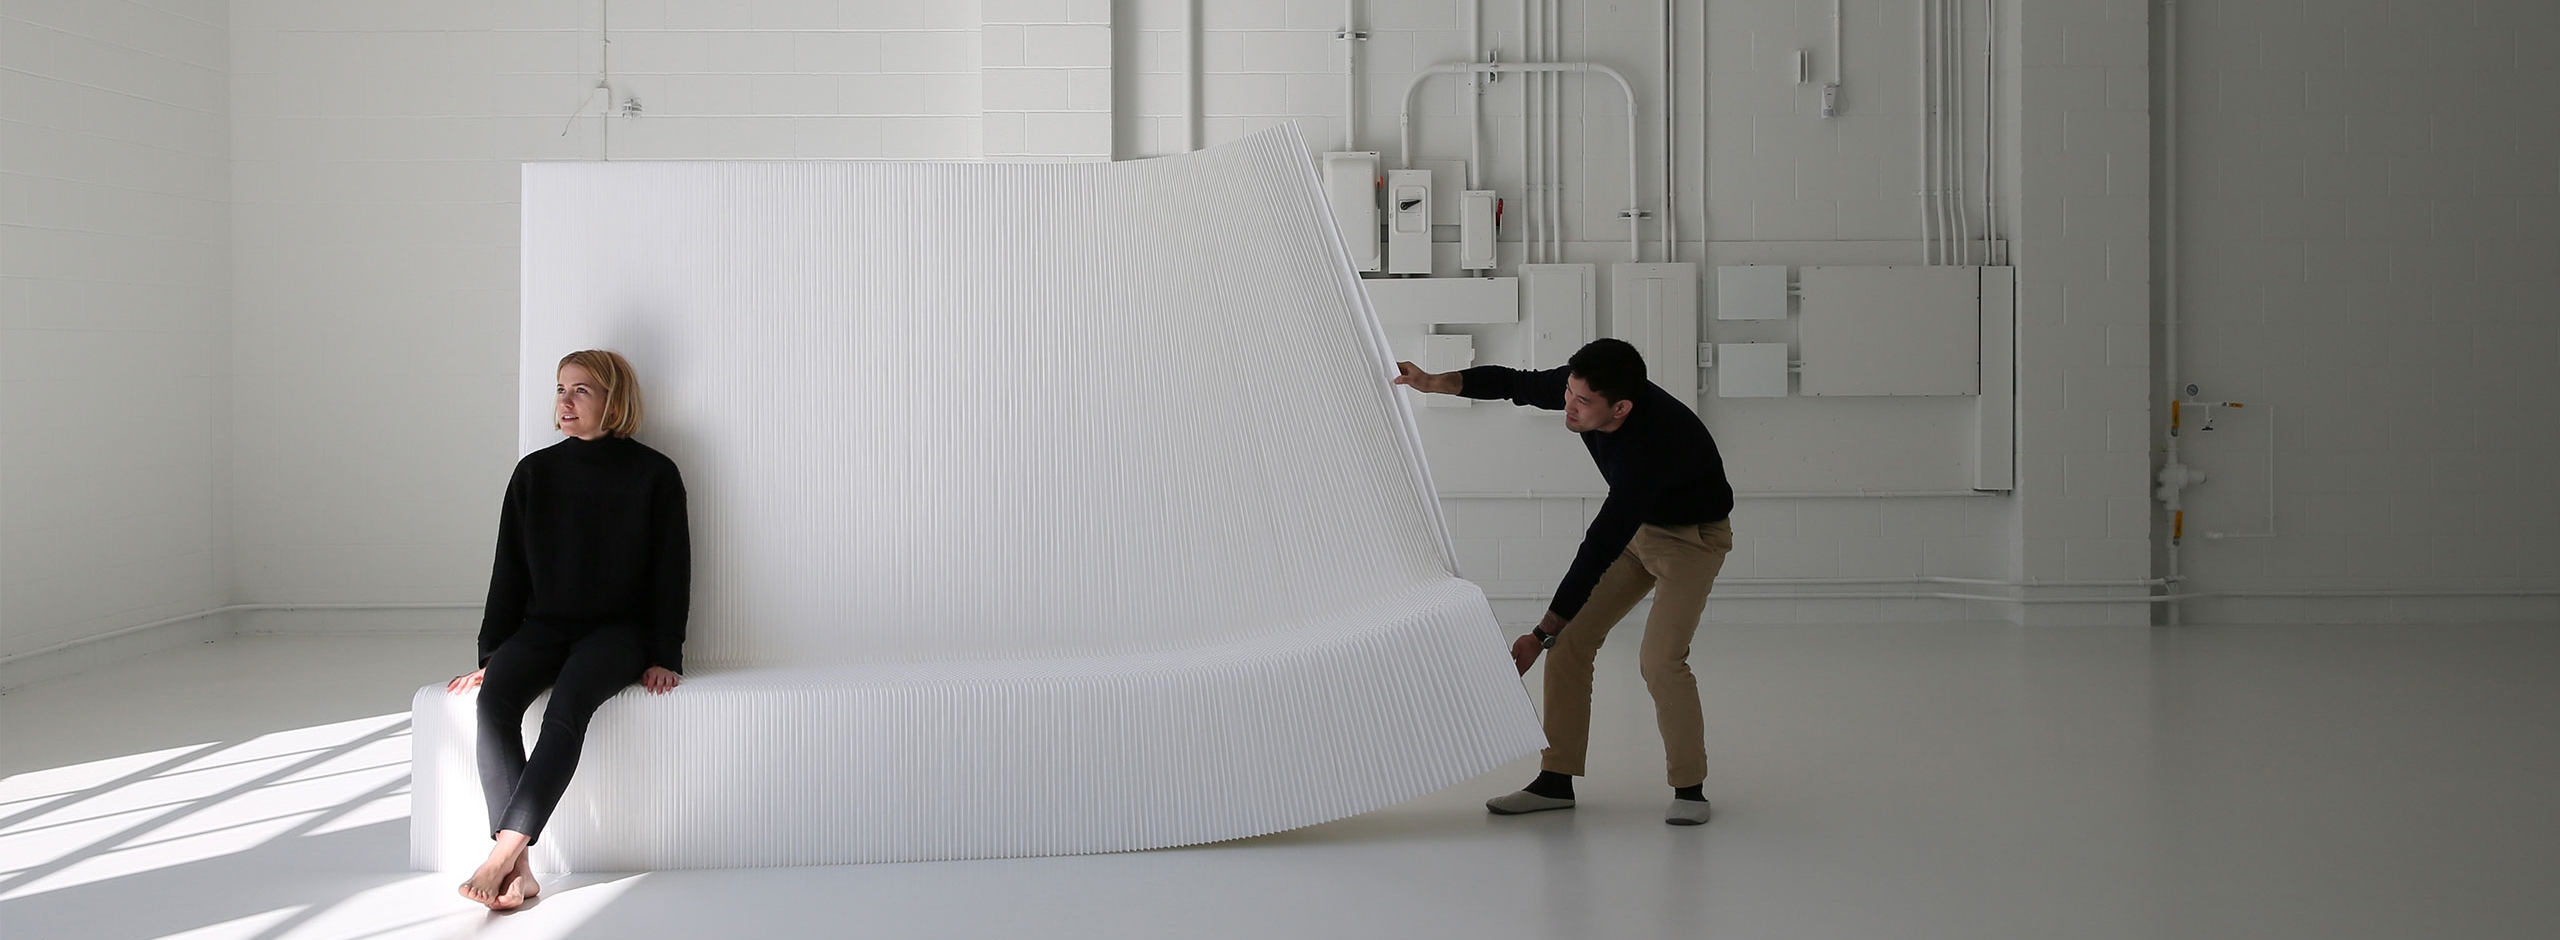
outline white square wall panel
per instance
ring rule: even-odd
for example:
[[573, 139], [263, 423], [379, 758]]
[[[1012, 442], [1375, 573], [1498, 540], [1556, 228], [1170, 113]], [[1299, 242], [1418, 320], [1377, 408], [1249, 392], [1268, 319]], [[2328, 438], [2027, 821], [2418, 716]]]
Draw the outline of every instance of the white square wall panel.
[[1806, 396], [1971, 396], [1980, 392], [1981, 318], [1981, 269], [1969, 266], [1809, 266], [1801, 269], [1798, 344], [1804, 365], [1800, 389]]
[[1783, 265], [1741, 265], [1717, 267], [1716, 318], [1720, 320], [1784, 320], [1789, 314], [1789, 269]]
[[1718, 344], [1716, 348], [1716, 375], [1718, 396], [1725, 398], [1787, 397], [1789, 392], [1789, 345], [1782, 343], [1744, 343], [1740, 344]]
[[1524, 369], [1542, 370], [1564, 365], [1572, 354], [1596, 336], [1596, 266], [1589, 264], [1520, 265], [1522, 341], [1518, 344], [1520, 359], [1512, 365]]

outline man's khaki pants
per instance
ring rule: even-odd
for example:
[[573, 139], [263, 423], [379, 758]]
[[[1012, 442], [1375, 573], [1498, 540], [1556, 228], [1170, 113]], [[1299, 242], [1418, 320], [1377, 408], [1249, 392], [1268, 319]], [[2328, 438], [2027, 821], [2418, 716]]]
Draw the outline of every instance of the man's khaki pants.
[[1702, 784], [1707, 772], [1701, 708], [1695, 678], [1686, 660], [1709, 592], [1733, 543], [1729, 519], [1700, 525], [1642, 526], [1618, 559], [1605, 571], [1586, 603], [1555, 640], [1545, 668], [1545, 731], [1551, 745], [1542, 754], [1541, 769], [1578, 776], [1584, 773], [1595, 657], [1610, 630], [1651, 590], [1656, 594], [1640, 649], [1640, 671], [1652, 694], [1665, 747], [1669, 784], [1675, 788]]

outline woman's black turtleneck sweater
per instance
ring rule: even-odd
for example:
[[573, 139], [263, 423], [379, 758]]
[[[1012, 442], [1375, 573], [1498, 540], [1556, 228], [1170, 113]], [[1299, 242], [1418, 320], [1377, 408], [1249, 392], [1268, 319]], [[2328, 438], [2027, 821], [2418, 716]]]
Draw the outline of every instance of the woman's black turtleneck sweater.
[[528, 619], [577, 627], [626, 623], [644, 626], [651, 641], [651, 664], [681, 672], [690, 583], [689, 534], [683, 485], [676, 464], [660, 453], [630, 438], [606, 436], [591, 441], [572, 437], [523, 457], [506, 490], [489, 593], [478, 641], [481, 664]]

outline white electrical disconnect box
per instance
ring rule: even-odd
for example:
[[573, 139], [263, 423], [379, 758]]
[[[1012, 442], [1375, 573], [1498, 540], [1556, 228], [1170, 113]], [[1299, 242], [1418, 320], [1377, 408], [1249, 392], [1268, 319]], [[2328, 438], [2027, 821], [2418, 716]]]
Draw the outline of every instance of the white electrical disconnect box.
[[1462, 200], [1460, 253], [1462, 270], [1486, 270], [1496, 267], [1496, 195], [1491, 190], [1470, 190], [1463, 193]]
[[1348, 249], [1355, 271], [1379, 271], [1382, 263], [1379, 248], [1377, 205], [1378, 156], [1375, 152], [1327, 152], [1323, 160], [1323, 179], [1326, 196]]
[[1403, 169], [1390, 171], [1387, 178], [1387, 272], [1393, 274], [1430, 274], [1432, 269], [1432, 229], [1431, 174], [1429, 170]]
[[1746, 343], [1742, 344], [1719, 344], [1715, 355], [1718, 396], [1725, 398], [1760, 397], [1787, 397], [1789, 390], [1789, 346], [1784, 343]]
[[1798, 340], [1804, 364], [1800, 390], [1806, 396], [1968, 396], [1980, 393], [1982, 273], [1978, 267], [1950, 266], [1806, 266], [1800, 271], [1802, 300], [1798, 323]]
[[1717, 267], [1716, 318], [1720, 320], [1784, 320], [1788, 315], [1788, 268], [1783, 265], [1741, 265]]

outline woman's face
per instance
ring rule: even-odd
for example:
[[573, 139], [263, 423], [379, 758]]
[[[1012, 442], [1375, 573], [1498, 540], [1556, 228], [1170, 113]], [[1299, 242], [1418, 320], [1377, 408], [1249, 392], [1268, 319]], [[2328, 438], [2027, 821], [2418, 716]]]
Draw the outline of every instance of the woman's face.
[[593, 440], [604, 435], [602, 421], [605, 404], [605, 391], [592, 374], [583, 366], [571, 362], [558, 370], [554, 409], [556, 422], [564, 434], [587, 440]]

